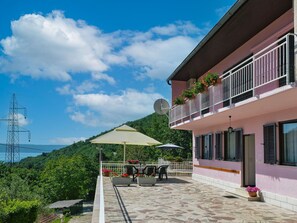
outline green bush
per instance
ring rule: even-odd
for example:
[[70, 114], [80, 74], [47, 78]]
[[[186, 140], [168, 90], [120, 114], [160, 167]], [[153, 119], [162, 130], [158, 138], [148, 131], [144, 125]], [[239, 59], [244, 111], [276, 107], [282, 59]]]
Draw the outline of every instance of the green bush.
[[21, 223], [19, 222], [26, 223], [31, 223], [35, 221], [37, 217], [38, 211], [39, 205], [40, 207], [40, 202], [36, 200], [32, 201], [8, 200], [10, 201], [2, 201], [0, 204], [0, 222], [3, 223]]

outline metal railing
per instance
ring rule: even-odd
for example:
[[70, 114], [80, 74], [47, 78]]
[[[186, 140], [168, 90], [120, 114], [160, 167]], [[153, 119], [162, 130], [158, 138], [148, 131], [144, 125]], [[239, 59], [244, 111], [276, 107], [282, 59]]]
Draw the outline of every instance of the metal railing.
[[170, 127], [186, 121], [191, 120], [196, 117], [203, 117], [206, 113], [216, 112], [221, 108], [231, 105], [257, 95], [267, 92], [294, 81], [294, 62], [295, 36], [292, 34], [288, 34], [277, 41], [271, 44], [223, 74], [220, 75], [222, 82], [214, 86], [209, 87], [207, 91], [199, 94], [193, 100], [187, 100], [185, 104], [174, 106], [170, 109], [169, 119]]
[[[165, 162], [153, 163], [152, 162], [141, 166], [143, 167], [147, 165], [154, 165], [158, 166], [163, 165], [169, 165], [168, 169], [168, 173], [169, 173], [173, 175], [177, 175], [180, 173], [192, 173], [193, 166], [191, 161], [175, 162], [167, 161], [163, 161]], [[114, 173], [116, 173], [120, 175], [126, 172], [124, 166], [128, 164], [118, 163], [114, 163], [108, 162], [110, 163], [102, 163], [102, 168], [105, 169], [111, 170]], [[136, 166], [139, 167], [139, 164], [134, 165]]]

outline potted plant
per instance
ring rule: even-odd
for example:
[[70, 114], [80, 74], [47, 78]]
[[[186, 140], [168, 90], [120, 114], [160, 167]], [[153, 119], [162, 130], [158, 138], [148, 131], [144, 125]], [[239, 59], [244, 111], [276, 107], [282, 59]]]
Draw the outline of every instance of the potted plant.
[[185, 90], [184, 90], [182, 94], [183, 97], [189, 99], [190, 100], [194, 98], [195, 98], [195, 94], [194, 89], [190, 88]]
[[132, 178], [130, 178], [128, 174], [125, 174], [127, 173], [120, 175], [122, 176], [118, 176], [118, 174], [114, 173], [112, 179], [112, 183], [114, 186], [117, 185], [123, 185], [130, 186], [130, 185], [132, 182]]
[[174, 101], [175, 106], [176, 105], [180, 105], [185, 103], [185, 101], [183, 97], [181, 96], [177, 97]]
[[246, 188], [246, 190], [248, 193], [250, 197], [257, 197], [257, 192], [261, 190], [257, 187], [253, 187], [249, 186]]
[[201, 93], [203, 93], [204, 92], [206, 87], [202, 81], [198, 80], [196, 83], [195, 81], [194, 90], [196, 94]]
[[103, 176], [110, 176], [110, 174], [112, 171], [112, 170], [104, 168], [103, 167], [102, 172]]
[[219, 79], [219, 78], [218, 74], [214, 73], [208, 73], [204, 78], [203, 80], [205, 84], [207, 87], [217, 84], [217, 83]]
[[156, 183], [156, 181], [155, 174], [153, 174], [149, 176], [147, 176], [143, 174], [138, 174], [137, 177], [137, 182], [139, 186], [146, 185], [150, 185], [154, 186]]

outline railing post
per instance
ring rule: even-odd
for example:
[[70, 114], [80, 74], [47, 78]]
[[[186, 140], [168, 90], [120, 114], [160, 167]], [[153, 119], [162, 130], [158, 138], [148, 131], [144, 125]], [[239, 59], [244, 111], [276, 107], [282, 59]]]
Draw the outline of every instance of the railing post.
[[215, 86], [212, 86], [211, 95], [212, 93], [212, 102], [211, 100], [212, 104], [212, 112], [214, 112], [214, 90]]
[[199, 93], [198, 96], [199, 94], [199, 105], [200, 103], [199, 110], [199, 114], [201, 117], [202, 113], [201, 115], [202, 107], [202, 99], [201, 95], [203, 94]]
[[255, 56], [252, 56], [252, 67], [253, 65], [252, 70], [253, 73], [252, 78], [252, 84], [253, 92], [253, 96], [255, 96], [255, 92], [256, 82], [256, 78], [255, 71], [256, 73], [255, 65], [256, 67], [255, 60]]
[[290, 79], [289, 74], [290, 73], [289, 70], [290, 69], [289, 66], [290, 59], [289, 56], [289, 49], [290, 51], [289, 46], [289, 35], [286, 35], [286, 61], [285, 59], [286, 63], [286, 83], [288, 86], [289, 82], [289, 77]]
[[232, 95], [231, 90], [232, 92], [231, 80], [232, 76], [232, 72], [230, 70], [229, 79], [229, 105], [231, 108], [231, 101], [232, 103], [231, 97]]

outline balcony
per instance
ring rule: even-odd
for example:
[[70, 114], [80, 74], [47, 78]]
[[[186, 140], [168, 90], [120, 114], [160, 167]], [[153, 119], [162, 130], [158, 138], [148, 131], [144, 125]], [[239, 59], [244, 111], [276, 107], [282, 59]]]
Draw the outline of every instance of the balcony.
[[245, 103], [251, 103], [266, 96], [284, 91], [295, 85], [294, 63], [295, 49], [295, 36], [292, 34], [288, 34], [242, 62], [221, 75], [221, 83], [214, 86], [209, 87], [207, 91], [196, 96], [195, 99], [187, 100], [185, 104], [181, 105], [173, 106], [170, 111], [169, 118], [170, 127], [177, 127], [196, 120], [200, 120], [211, 115], [219, 113], [228, 109], [232, 109]]

